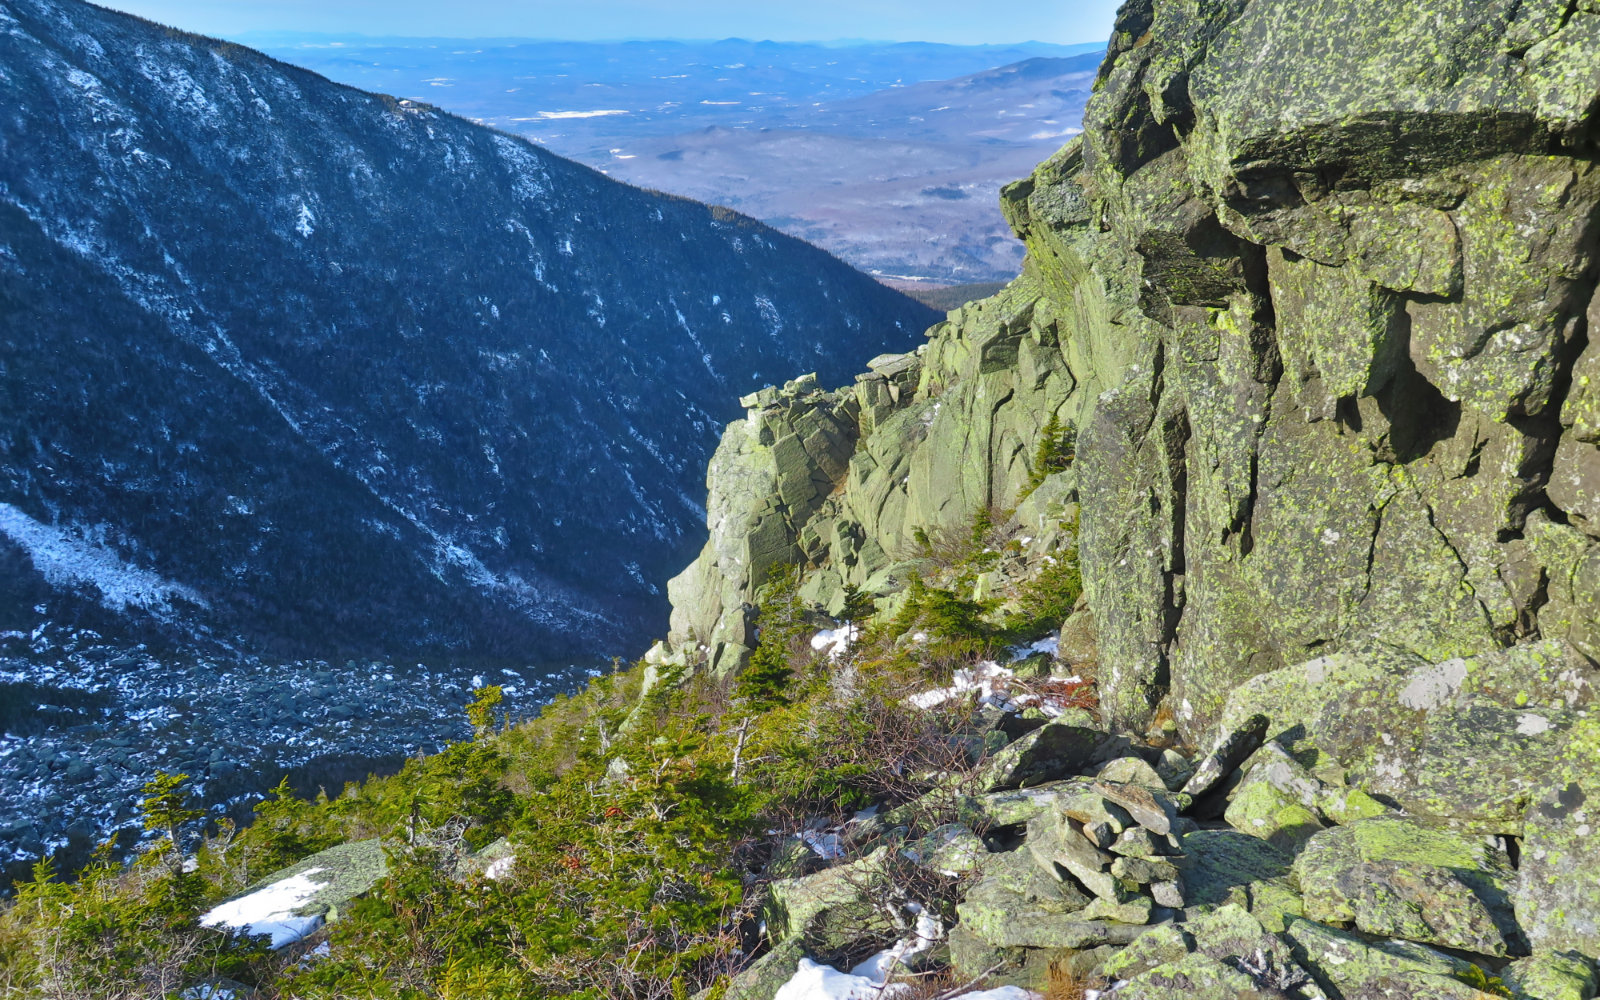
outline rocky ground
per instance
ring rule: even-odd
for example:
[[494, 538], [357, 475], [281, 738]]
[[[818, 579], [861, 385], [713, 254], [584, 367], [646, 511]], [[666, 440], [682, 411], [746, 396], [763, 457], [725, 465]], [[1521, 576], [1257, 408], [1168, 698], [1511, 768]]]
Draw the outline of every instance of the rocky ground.
[[[1429, 698], [1431, 721], [1460, 735], [1505, 710], [1504, 682], [1524, 675], [1529, 661], [1509, 655], [1400, 673], [1355, 718], [1339, 710], [1357, 697], [1348, 685], [1307, 680], [1303, 671], [1241, 689], [1229, 706], [1239, 719], [1207, 752], [1189, 754], [1109, 731], [1088, 711], [1070, 710], [1047, 722], [1037, 710], [1005, 711], [990, 697], [977, 716], [991, 752], [980, 766], [920, 799], [850, 822], [830, 841], [802, 840], [778, 861], [764, 916], [772, 950], [737, 978], [729, 995], [758, 1000], [779, 996], [806, 960], [833, 961], [871, 951], [893, 935], [911, 884], [924, 896], [941, 878], [953, 921], [908, 963], [912, 971], [949, 965], [959, 982], [1059, 990], [1072, 983], [1090, 997], [1155, 998], [1525, 998], [1587, 1000], [1596, 994], [1597, 858], [1581, 802], [1557, 779], [1547, 796], [1527, 796], [1529, 778], [1566, 768], [1594, 770], [1592, 737], [1552, 738], [1549, 757], [1440, 760], [1413, 774], [1433, 791], [1432, 806], [1372, 793], [1329, 748], [1358, 729], [1383, 731], [1412, 718], [1418, 698]], [[1547, 688], [1519, 706], [1519, 725], [1528, 730], [1590, 702], [1589, 685], [1553, 671]], [[949, 821], [913, 841], [905, 833], [936, 815]], [[1536, 652], [1553, 668], [1564, 653], [1554, 644]], [[1293, 690], [1295, 709], [1275, 696]]]
[[345, 782], [393, 770], [407, 757], [471, 735], [462, 709], [475, 685], [501, 684], [511, 717], [534, 713], [550, 696], [573, 688], [594, 671], [588, 666], [531, 664], [517, 668], [446, 668], [368, 660], [335, 662], [165, 656], [105, 645], [92, 635], [41, 630], [38, 634], [0, 638], [0, 785], [6, 789], [0, 827], [0, 863], [9, 877], [20, 877], [39, 856], [55, 851], [64, 865], [82, 858], [94, 844], [114, 834], [130, 844], [139, 832], [135, 809], [143, 786], [158, 770], [191, 775], [197, 796], [213, 815], [246, 819], [261, 795], [286, 775], [301, 794], [338, 793]]

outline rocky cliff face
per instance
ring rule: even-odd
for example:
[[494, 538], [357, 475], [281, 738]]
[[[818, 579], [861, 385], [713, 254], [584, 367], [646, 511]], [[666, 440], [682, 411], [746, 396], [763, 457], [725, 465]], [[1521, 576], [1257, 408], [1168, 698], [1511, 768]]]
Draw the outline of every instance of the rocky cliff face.
[[[1379, 4], [1134, 0], [1125, 5], [1081, 137], [1003, 195], [1009, 219], [1030, 250], [1024, 275], [999, 296], [954, 313], [914, 355], [877, 359], [854, 387], [826, 394], [806, 382], [745, 399], [751, 416], [728, 433], [712, 467], [713, 542], [674, 586], [674, 642], [725, 667], [753, 642], [747, 606], [774, 563], [808, 566], [808, 595], [836, 609], [845, 583], [890, 595], [918, 567], [925, 537], [962, 530], [982, 508], [1014, 508], [1032, 560], [1076, 543], [1088, 604], [1065, 627], [1062, 647], [1096, 659], [1105, 721], [1141, 732], [1155, 723], [1202, 744], [1260, 712], [1280, 743], [1431, 823], [1521, 839], [1516, 914], [1533, 944], [1596, 953], [1600, 858], [1586, 845], [1589, 799], [1600, 790], [1591, 708], [1600, 642], [1600, 306], [1600, 10], [1566, 0]], [[1076, 462], [1028, 493], [1037, 436], [1053, 415], [1076, 429]]]
[[530, 144], [416, 104], [352, 90], [237, 46], [176, 32], [74, 0], [0, 1], [0, 644], [13, 653], [85, 628], [128, 643], [153, 636], [283, 656], [416, 655], [549, 661], [621, 650], [658, 628], [667, 608], [657, 586], [692, 551], [702, 518], [699, 473], [738, 394], [781, 373], [820, 367], [830, 379], [848, 376], [837, 345], [868, 353], [905, 345], [934, 315], [819, 251], [733, 213], [628, 187]]

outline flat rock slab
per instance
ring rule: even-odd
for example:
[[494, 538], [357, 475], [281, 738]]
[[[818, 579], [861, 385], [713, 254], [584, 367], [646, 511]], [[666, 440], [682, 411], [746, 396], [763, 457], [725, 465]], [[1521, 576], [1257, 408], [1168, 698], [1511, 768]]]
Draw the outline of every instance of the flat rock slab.
[[1081, 775], [1026, 787], [996, 791], [964, 798], [957, 804], [962, 816], [970, 825], [996, 827], [1021, 825], [1043, 812], [1062, 812], [1084, 823], [1105, 822], [1118, 833], [1134, 825], [1132, 819], [1122, 810], [1109, 804], [1091, 789], [1095, 780]]
[[1236, 1000], [1241, 997], [1259, 996], [1256, 980], [1247, 973], [1202, 953], [1192, 953], [1175, 962], [1158, 966], [1137, 976], [1112, 995], [1121, 1000]]
[[1142, 827], [1156, 834], [1164, 836], [1172, 833], [1177, 824], [1179, 810], [1177, 801], [1163, 789], [1159, 791], [1151, 788], [1135, 784], [1116, 784], [1105, 781], [1097, 781], [1093, 787], [1093, 791], [1124, 810]]
[[1184, 835], [1181, 841], [1184, 852], [1183, 877], [1189, 908], [1204, 910], [1235, 903], [1243, 906], [1270, 930], [1280, 930], [1288, 917], [1302, 915], [1302, 904], [1297, 890], [1289, 878], [1293, 863], [1291, 857], [1263, 841], [1232, 830], [1201, 830]]
[[342, 844], [315, 854], [261, 880], [251, 887], [250, 893], [301, 874], [315, 872], [314, 881], [320, 883], [320, 888], [303, 902], [297, 912], [324, 915], [330, 920], [336, 919], [341, 908], [369, 891], [389, 871], [383, 840], [371, 839]]
[[[1422, 1000], [1430, 996], [1455, 997], [1457, 989], [1466, 989], [1463, 981], [1472, 963], [1426, 946], [1399, 940], [1369, 941], [1311, 920], [1290, 917], [1281, 933], [1296, 959], [1332, 996], [1379, 998], [1386, 983], [1410, 983], [1405, 992], [1391, 995]], [[1430, 983], [1439, 991], [1434, 995], [1414, 990]]]
[[1364, 932], [1501, 957], [1520, 946], [1522, 937], [1511, 909], [1510, 893], [1514, 874], [1505, 852], [1485, 838], [1430, 827], [1400, 817], [1379, 817], [1324, 831], [1311, 838], [1293, 867], [1304, 896], [1305, 916], [1319, 921], [1353, 923]]

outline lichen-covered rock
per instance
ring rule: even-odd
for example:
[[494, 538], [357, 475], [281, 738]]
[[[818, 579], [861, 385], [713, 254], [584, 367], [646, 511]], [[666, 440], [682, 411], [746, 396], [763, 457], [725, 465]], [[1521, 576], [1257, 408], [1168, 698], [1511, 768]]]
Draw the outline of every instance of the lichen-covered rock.
[[943, 824], [901, 851], [919, 864], [946, 875], [963, 875], [982, 868], [989, 852], [982, 839], [963, 823]]
[[1528, 808], [1515, 894], [1516, 914], [1534, 947], [1556, 950], [1572, 949], [1590, 956], [1600, 956], [1600, 833], [1600, 720], [1591, 714], [1580, 722], [1558, 763], [1541, 776], [1542, 786]]
[[1271, 720], [1265, 715], [1255, 714], [1224, 735], [1211, 752], [1201, 760], [1182, 788], [1183, 793], [1197, 798], [1211, 791], [1255, 752], [1264, 739]]
[[1040, 784], [1062, 778], [1077, 771], [1090, 760], [1097, 746], [1104, 740], [1105, 734], [1099, 730], [1063, 719], [1051, 722], [1023, 736], [997, 752], [985, 764], [977, 778], [980, 788], [987, 793]]
[[[1258, 714], [1271, 718], [1271, 731], [1299, 755], [1322, 756], [1353, 784], [1390, 799], [1414, 814], [1442, 819], [1486, 833], [1519, 835], [1530, 797], [1564, 751], [1577, 711], [1592, 703], [1594, 667], [1568, 643], [1549, 641], [1437, 662], [1377, 645], [1322, 657], [1253, 678], [1232, 695], [1223, 721]], [[1347, 800], [1341, 806], [1370, 812], [1371, 804]]]
[[1182, 836], [1183, 876], [1190, 909], [1201, 912], [1232, 904], [1242, 905], [1269, 930], [1280, 930], [1289, 916], [1300, 916], [1303, 911], [1299, 892], [1289, 877], [1293, 863], [1291, 857], [1263, 841], [1232, 830], [1199, 830]]
[[872, 936], [892, 938], [899, 929], [882, 901], [890, 894], [891, 885], [888, 873], [890, 847], [885, 846], [858, 860], [805, 877], [777, 880], [770, 885], [768, 900], [763, 910], [768, 936], [776, 943], [803, 936], [808, 946], [831, 952]]
[[1150, 924], [1156, 907], [1150, 896], [1131, 894], [1121, 901], [1104, 898], [1095, 898], [1080, 914], [1082, 919], [1091, 921], [1108, 920], [1124, 924], [1141, 925]]
[[1500, 978], [1516, 995], [1527, 1000], [1593, 1000], [1600, 983], [1592, 961], [1577, 952], [1539, 951], [1531, 956], [1515, 960], [1507, 965]]
[[1325, 828], [1318, 815], [1295, 798], [1268, 781], [1246, 781], [1236, 792], [1225, 813], [1225, 820], [1236, 830], [1260, 838], [1293, 855], [1314, 835]]
[[[805, 956], [804, 946], [798, 938], [791, 938], [776, 944], [769, 952], [729, 979], [727, 989], [723, 996], [728, 1000], [773, 1000], [779, 990], [793, 977], [801, 959]], [[710, 989], [696, 996], [698, 1000], [714, 995]]]
[[1102, 780], [1094, 783], [1093, 790], [1107, 801], [1123, 809], [1142, 827], [1157, 835], [1164, 836], [1173, 833], [1178, 821], [1180, 802], [1161, 785], [1155, 788], [1134, 784], [1118, 784]]
[[1433, 997], [1461, 1000], [1486, 1000], [1485, 996], [1466, 984], [1475, 966], [1466, 960], [1429, 947], [1406, 941], [1364, 939], [1308, 919], [1291, 918], [1280, 933], [1297, 960], [1331, 996], [1424, 1000]]
[[[892, 586], [916, 553], [915, 532], [959, 532], [979, 509], [1012, 505], [1025, 490], [1039, 432], [1053, 416], [1078, 432], [1072, 477], [1082, 521], [1076, 538], [1088, 607], [1061, 636], [1093, 664], [1109, 723], [1141, 732], [1167, 707], [1188, 743], [1208, 741], [1240, 686], [1319, 656], [1330, 666], [1371, 666], [1378, 650], [1431, 667], [1565, 642], [1584, 656], [1600, 655], [1600, 375], [1593, 338], [1600, 199], [1596, 146], [1600, 16], [1585, 3], [1444, 0], [1308, 6], [1288, 0], [1143, 0], [1125, 5], [1079, 137], [1002, 195], [1002, 209], [1030, 251], [1021, 277], [994, 299], [968, 305], [932, 331], [919, 360], [877, 359], [854, 393], [861, 431], [836, 498], [782, 530], [754, 504], [739, 525], [713, 515], [713, 535], [788, 545], [829, 582]], [[1455, 699], [1407, 728], [1408, 743], [1380, 762], [1445, 784], [1383, 790], [1414, 811], [1468, 816], [1482, 828], [1509, 831], [1532, 790], [1510, 787], [1498, 762], [1521, 755], [1514, 717], [1490, 718]], [[1572, 710], [1555, 669], [1534, 668], [1477, 699], [1501, 711]], [[1396, 736], [1395, 715], [1376, 700], [1330, 738]], [[749, 594], [736, 586], [693, 614], [702, 633]], [[1329, 699], [1312, 696], [1273, 719], [1279, 733], [1318, 716]], [[1435, 767], [1473, 739], [1494, 745], [1465, 771]], [[1493, 790], [1482, 802], [1460, 802], [1476, 785]]]
[[1069, 875], [1097, 897], [1120, 901], [1126, 898], [1127, 892], [1118, 878], [1109, 872], [1114, 859], [1096, 847], [1085, 835], [1079, 825], [1063, 816], [1046, 814], [1029, 821], [1024, 849], [1037, 861], [1042, 870], [1062, 880]]
[[1106, 764], [1096, 776], [1102, 781], [1117, 784], [1131, 784], [1164, 791], [1168, 790], [1167, 782], [1154, 766], [1138, 756], [1130, 756], [1115, 759]]
[[714, 527], [700, 558], [667, 586], [673, 606], [672, 645], [704, 647], [709, 658], [716, 658], [723, 645], [754, 647], [753, 619], [748, 608], [773, 567], [791, 563], [804, 564], [808, 557], [801, 543], [803, 529], [844, 477], [859, 434], [860, 401], [852, 390], [829, 393], [819, 389], [813, 374], [741, 399], [750, 411], [748, 418], [729, 425], [708, 469], [708, 523]]
[[1351, 923], [1366, 933], [1498, 956], [1526, 947], [1509, 902], [1514, 873], [1504, 849], [1484, 838], [1423, 826], [1410, 819], [1385, 816], [1327, 830], [1312, 837], [1294, 864], [1307, 918], [1326, 922]]
[[1235, 1000], [1255, 992], [1256, 983], [1247, 973], [1204, 954], [1196, 953], [1187, 955], [1175, 962], [1157, 966], [1137, 976], [1116, 992], [1117, 996], [1129, 1000]]

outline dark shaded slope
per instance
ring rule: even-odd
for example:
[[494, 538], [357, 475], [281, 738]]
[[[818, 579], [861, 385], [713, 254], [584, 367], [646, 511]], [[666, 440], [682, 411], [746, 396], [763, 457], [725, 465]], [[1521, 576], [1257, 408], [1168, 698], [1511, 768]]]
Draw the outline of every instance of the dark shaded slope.
[[344, 88], [239, 47], [188, 36], [78, 2], [0, 0], [0, 570], [0, 629], [26, 629], [46, 618], [129, 632], [213, 638], [282, 654], [431, 652], [544, 659], [624, 647], [665, 619], [656, 586], [697, 548], [703, 466], [741, 391], [808, 368], [840, 381], [863, 353], [908, 347], [932, 314], [811, 247], [729, 213], [619, 185], [586, 168], [453, 117]]

